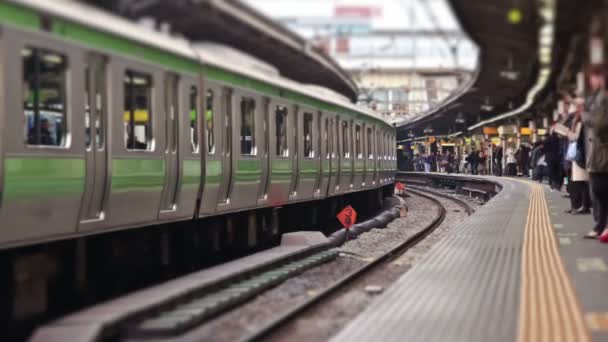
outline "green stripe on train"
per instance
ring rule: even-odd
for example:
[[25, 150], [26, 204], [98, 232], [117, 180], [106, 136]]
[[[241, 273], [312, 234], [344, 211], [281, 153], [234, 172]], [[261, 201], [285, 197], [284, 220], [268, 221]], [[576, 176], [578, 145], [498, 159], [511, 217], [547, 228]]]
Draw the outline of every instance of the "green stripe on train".
[[200, 184], [201, 172], [201, 160], [183, 160], [183, 169], [182, 188], [187, 189], [198, 189]]
[[84, 190], [85, 174], [85, 159], [69, 158], [29, 157], [9, 157], [4, 159], [4, 169], [5, 171], [3, 200], [7, 201], [16, 200], [36, 200], [53, 197], [68, 196], [80, 196]]
[[240, 183], [254, 184], [259, 182], [261, 177], [261, 161], [257, 159], [253, 159], [249, 160], [237, 160], [236, 163], [235, 175], [234, 178], [235, 182]]
[[147, 191], [162, 191], [165, 179], [165, 161], [160, 159], [112, 159], [112, 175], [111, 186], [112, 192]]
[[4, 22], [8, 22], [19, 26], [31, 28], [36, 29], [40, 29], [40, 20], [38, 16], [33, 12], [27, 9], [20, 6], [15, 5], [0, 1], [0, 20]]
[[300, 178], [303, 179], [313, 179], [313, 180], [317, 178], [319, 172], [318, 165], [315, 160], [302, 160], [300, 163]]
[[196, 74], [200, 73], [201, 67], [197, 61], [172, 54], [159, 49], [153, 48], [137, 43], [109, 34], [92, 29], [57, 18], [53, 19], [52, 31], [58, 35], [90, 45], [120, 53], [134, 56], [141, 59], [151, 62], [171, 67], [178, 70]]
[[[333, 104], [318, 100], [296, 92], [285, 90], [270, 84], [236, 73], [212, 66], [201, 66], [198, 60], [176, 55], [166, 51], [126, 39], [119, 36], [95, 30], [86, 26], [55, 17], [52, 22], [52, 32], [57, 35], [84, 44], [104, 50], [108, 50], [125, 55], [135, 57], [153, 63], [165, 66], [175, 70], [197, 75], [203, 71], [210, 78], [238, 86], [251, 89], [267, 95], [282, 97], [323, 110], [346, 114], [368, 122], [373, 122], [387, 126], [383, 121]], [[24, 7], [5, 3], [0, 1], [0, 21], [7, 22], [17, 25], [36, 29], [40, 29], [40, 17], [35, 11]]]
[[215, 185], [219, 185], [221, 181], [222, 177], [222, 162], [218, 160], [207, 160], [205, 163], [205, 184]]
[[292, 178], [293, 170], [293, 163], [291, 158], [287, 159], [275, 159], [271, 161], [271, 180], [273, 183], [278, 182], [284, 183], [291, 182]]

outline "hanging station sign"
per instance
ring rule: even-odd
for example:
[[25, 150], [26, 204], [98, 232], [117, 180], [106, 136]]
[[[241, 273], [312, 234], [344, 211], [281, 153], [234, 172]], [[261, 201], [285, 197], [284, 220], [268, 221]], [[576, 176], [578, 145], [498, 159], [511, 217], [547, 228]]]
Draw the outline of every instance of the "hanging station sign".
[[527, 136], [532, 135], [532, 130], [528, 127], [521, 127], [520, 129], [520, 133], [521, 135], [525, 135]]
[[487, 126], [483, 127], [483, 134], [488, 135], [498, 135], [498, 131], [496, 127], [492, 127]]

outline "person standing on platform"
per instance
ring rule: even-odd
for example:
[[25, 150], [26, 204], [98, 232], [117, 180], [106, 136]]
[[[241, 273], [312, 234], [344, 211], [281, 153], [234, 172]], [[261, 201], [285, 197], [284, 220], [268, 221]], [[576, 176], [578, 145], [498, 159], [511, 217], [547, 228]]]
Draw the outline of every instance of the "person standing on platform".
[[568, 185], [571, 205], [571, 209], [567, 210], [566, 213], [579, 214], [590, 214], [591, 201], [589, 191], [589, 175], [585, 168], [584, 159], [577, 158], [578, 150], [578, 141], [581, 136], [582, 127], [581, 116], [584, 109], [584, 102], [580, 99], [576, 101], [576, 110], [574, 113], [570, 131], [568, 135], [569, 144], [566, 153], [566, 159], [571, 164], [570, 171], [571, 169]]
[[518, 160], [518, 175], [526, 176], [528, 175], [528, 171], [527, 166], [529, 162], [530, 153], [530, 149], [527, 144], [528, 143], [522, 143], [520, 147], [520, 157]]
[[538, 141], [534, 143], [533, 148], [530, 155], [530, 159], [529, 161], [528, 168], [532, 171], [530, 177], [531, 179], [536, 180], [537, 178], [537, 166], [538, 160], [540, 157], [542, 153], [542, 142]]
[[471, 173], [473, 175], [477, 175], [478, 161], [478, 157], [477, 153], [473, 147], [467, 158], [469, 160], [467, 160], [470, 167]]
[[496, 146], [494, 156], [494, 161], [495, 175], [500, 176], [502, 176], [502, 167], [503, 151], [501, 146]]
[[450, 151], [447, 151], [447, 157], [446, 155], [447, 160], [447, 164], [446, 169], [447, 174], [449, 174], [453, 172], [454, 158], [454, 157]]
[[549, 134], [545, 140], [544, 145], [544, 153], [546, 165], [547, 165], [546, 169], [551, 191], [555, 190], [560, 192], [562, 184], [562, 162], [563, 156], [561, 155], [560, 144], [560, 139], [555, 131]]
[[432, 157], [430, 155], [426, 154], [423, 156], [424, 162], [424, 171], [428, 173], [431, 172], [432, 161]]
[[510, 176], [516, 176], [516, 164], [515, 151], [513, 147], [509, 146], [506, 151], [507, 163], [507, 175]]
[[586, 109], [582, 115], [584, 142], [584, 151], [586, 167], [590, 177], [590, 191], [592, 200], [593, 212], [595, 224], [593, 228], [585, 237], [588, 238], [599, 238], [604, 242], [608, 242], [608, 229], [606, 229], [608, 221], [608, 102], [608, 98], [605, 91], [605, 73], [603, 69], [599, 67], [595, 67], [588, 71], [589, 82], [589, 86], [592, 92], [586, 103]]

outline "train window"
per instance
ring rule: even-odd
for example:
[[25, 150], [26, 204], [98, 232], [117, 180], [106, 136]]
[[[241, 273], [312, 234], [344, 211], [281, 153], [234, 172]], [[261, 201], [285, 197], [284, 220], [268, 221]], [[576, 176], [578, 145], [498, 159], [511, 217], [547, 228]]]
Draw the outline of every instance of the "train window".
[[167, 122], [166, 129], [167, 144], [166, 149], [168, 151], [176, 152], [178, 141], [178, 137], [179, 133], [177, 116], [178, 110], [178, 78], [170, 75], [165, 80], [166, 103], [168, 116], [166, 118]]
[[85, 145], [88, 150], [91, 146], [91, 115], [90, 92], [90, 80], [91, 76], [90, 73], [90, 69], [87, 65], [85, 68], [84, 92], [85, 106]]
[[280, 157], [287, 157], [289, 154], [288, 148], [287, 131], [287, 116], [288, 112], [286, 107], [282, 106], [276, 106], [275, 111], [276, 150], [276, 155]]
[[241, 154], [246, 155], [255, 155], [255, 141], [254, 137], [255, 133], [255, 127], [254, 123], [255, 113], [255, 100], [250, 98], [242, 98], [241, 103], [241, 136], [240, 140], [241, 142]]
[[326, 155], [326, 159], [330, 159], [330, 147], [329, 130], [330, 132], [329, 124], [329, 120], [327, 117], [325, 120], [324, 133], [325, 147]]
[[313, 114], [309, 113], [304, 113], [304, 124], [303, 128], [304, 132], [303, 136], [304, 138], [304, 158], [314, 158], [313, 139]]
[[215, 152], [214, 124], [214, 91], [210, 89], [206, 91], [205, 114], [206, 131], [207, 141], [207, 148], [208, 154], [214, 154]]
[[197, 108], [198, 98], [198, 90], [196, 86], [191, 86], [189, 96], [189, 110], [190, 126], [191, 148], [192, 153], [198, 153], [199, 149], [198, 132], [198, 112]]
[[105, 115], [103, 114], [106, 109], [104, 107], [105, 103], [105, 88], [106, 84], [105, 77], [105, 65], [97, 65], [93, 68], [94, 86], [94, 110], [93, 115], [97, 146], [99, 149], [103, 149], [105, 142], [104, 125]]
[[125, 98], [123, 119], [125, 130], [124, 140], [125, 146], [129, 150], [150, 150], [152, 146], [152, 130], [151, 117], [152, 113], [151, 108], [152, 80], [151, 76], [143, 73], [128, 70], [125, 72], [124, 87], [124, 94]]
[[339, 145], [340, 140], [339, 135], [340, 132], [339, 119], [332, 119], [331, 124], [332, 130], [334, 130], [334, 134], [335, 138], [333, 140], [331, 154], [332, 152], [332, 158], [336, 158], [336, 155], [338, 158], [340, 154]]
[[373, 159], [372, 142], [372, 128], [368, 126], [367, 131], [366, 141], [367, 149], [368, 159]]
[[343, 157], [346, 158], [350, 158], [350, 149], [348, 137], [349, 133], [349, 125], [347, 121], [342, 121], [342, 147]]
[[23, 63], [23, 99], [27, 141], [27, 145], [64, 146], [67, 131], [66, 118], [66, 85], [67, 59], [64, 55], [45, 49], [27, 47], [21, 50], [21, 55]]
[[355, 124], [355, 148], [356, 158], [358, 159], [362, 159], [363, 157], [362, 147], [361, 140], [361, 126], [357, 124], [356, 126]]

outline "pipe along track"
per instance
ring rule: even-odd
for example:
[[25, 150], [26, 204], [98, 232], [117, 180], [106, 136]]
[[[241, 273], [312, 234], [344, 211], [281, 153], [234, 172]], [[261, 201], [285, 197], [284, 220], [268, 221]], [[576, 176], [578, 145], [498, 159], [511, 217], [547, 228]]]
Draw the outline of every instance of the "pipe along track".
[[315, 305], [319, 304], [326, 298], [344, 288], [349, 284], [360, 277], [383, 264], [385, 264], [407, 251], [421, 241], [443, 223], [446, 217], [447, 211], [441, 202], [435, 198], [426, 194], [422, 191], [429, 192], [440, 197], [444, 197], [457, 203], [466, 209], [467, 214], [471, 214], [475, 211], [469, 204], [462, 200], [451, 196], [427, 189], [419, 189], [415, 190], [409, 185], [407, 191], [428, 199], [433, 202], [438, 206], [439, 210], [438, 214], [432, 222], [424, 228], [397, 246], [386, 253], [363, 266], [344, 276], [321, 292], [283, 314], [275, 319], [265, 326], [241, 340], [242, 342], [259, 341], [271, 335]]

